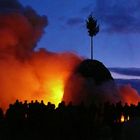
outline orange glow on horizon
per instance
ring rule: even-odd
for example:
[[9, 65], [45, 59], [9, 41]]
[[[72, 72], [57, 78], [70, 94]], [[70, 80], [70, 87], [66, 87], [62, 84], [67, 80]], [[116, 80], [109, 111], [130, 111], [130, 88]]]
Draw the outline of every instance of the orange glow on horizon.
[[120, 95], [122, 99], [123, 104], [124, 103], [127, 103], [129, 105], [134, 104], [135, 105], [139, 104], [137, 103], [140, 102], [140, 98], [139, 93], [135, 90], [137, 89], [135, 89], [129, 84], [125, 85], [124, 85], [120, 87]]

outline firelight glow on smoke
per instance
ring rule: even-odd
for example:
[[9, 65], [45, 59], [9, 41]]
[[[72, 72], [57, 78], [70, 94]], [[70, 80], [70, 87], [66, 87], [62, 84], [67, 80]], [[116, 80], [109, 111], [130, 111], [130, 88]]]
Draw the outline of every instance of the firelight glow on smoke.
[[[53, 99], [49, 99], [52, 100], [52, 102], [56, 104], [56, 105], [61, 102], [63, 97], [64, 91], [64, 85], [65, 85], [62, 81], [54, 79], [54, 80], [51, 81], [50, 80], [49, 85], [51, 88], [50, 92], [51, 92], [52, 95], [53, 96], [49, 97]], [[48, 97], [46, 97], [47, 99], [48, 101]]]
[[[46, 16], [41, 16], [36, 13], [31, 7], [24, 7], [19, 4], [17, 0], [12, 0], [13, 4], [11, 6], [11, 0], [7, 1], [3, 0], [0, 6], [0, 12], [0, 36], [1, 34], [0, 43], [0, 105], [3, 109], [7, 108], [9, 104], [15, 102], [16, 98], [23, 102], [26, 100], [30, 102], [32, 100], [44, 100], [44, 103], [51, 102], [57, 105], [62, 99], [65, 82], [67, 78], [76, 65], [81, 62], [81, 58], [72, 53], [53, 53], [48, 51], [44, 49], [41, 49], [37, 51], [34, 50], [38, 41], [42, 35], [44, 31], [44, 27], [47, 26], [48, 22]], [[5, 8], [1, 7], [1, 6], [5, 5]]]

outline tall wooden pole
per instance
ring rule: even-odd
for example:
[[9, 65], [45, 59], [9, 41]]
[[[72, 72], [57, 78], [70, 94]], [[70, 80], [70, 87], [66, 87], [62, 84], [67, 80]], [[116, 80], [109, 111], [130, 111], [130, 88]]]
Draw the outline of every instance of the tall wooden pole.
[[91, 58], [93, 61], [93, 37], [91, 37]]

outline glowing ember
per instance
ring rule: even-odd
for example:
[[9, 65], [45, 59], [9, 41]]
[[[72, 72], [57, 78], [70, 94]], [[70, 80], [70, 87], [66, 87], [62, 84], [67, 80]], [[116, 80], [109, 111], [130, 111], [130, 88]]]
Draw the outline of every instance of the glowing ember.
[[131, 120], [130, 119], [129, 115], [127, 118], [127, 121]]
[[125, 122], [125, 119], [123, 113], [121, 116], [121, 121], [120, 119], [121, 123]]

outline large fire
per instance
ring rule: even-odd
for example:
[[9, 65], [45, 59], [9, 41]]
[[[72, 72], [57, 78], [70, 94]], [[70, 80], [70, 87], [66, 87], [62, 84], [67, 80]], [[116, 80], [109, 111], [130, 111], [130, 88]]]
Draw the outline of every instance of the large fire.
[[51, 80], [46, 82], [49, 82], [45, 84], [48, 86], [50, 86], [47, 88], [48, 87], [45, 88], [47, 94], [47, 92], [48, 88], [49, 88], [49, 92], [52, 94], [48, 97], [48, 96], [46, 93], [46, 97], [43, 98], [45, 99], [43, 99], [45, 103], [49, 102], [50, 101], [56, 105], [57, 106], [62, 100], [64, 92], [64, 84], [65, 86], [64, 80], [62, 80], [58, 79], [58, 80], [54, 78], [55, 79], [49, 79]]
[[80, 58], [73, 54], [69, 53], [56, 54], [52, 53], [48, 58], [47, 54], [50, 53], [44, 50], [42, 51], [44, 52], [40, 51], [36, 52], [31, 58], [24, 61], [18, 61], [17, 59], [13, 58], [6, 57], [0, 60], [1, 69], [0, 70], [0, 92], [1, 90], [0, 99], [0, 104], [3, 108], [7, 107], [10, 103], [12, 103], [17, 99], [24, 102], [24, 100], [29, 100], [27, 101], [36, 100], [40, 100], [38, 101], [44, 100], [45, 103], [50, 102], [54, 103], [56, 105], [60, 102], [61, 102], [63, 96], [65, 83], [68, 77], [71, 73], [76, 65], [81, 62]]
[[16, 1], [12, 1], [15, 6], [11, 6], [11, 0], [9, 6], [7, 1], [2, 1], [7, 6], [5, 10], [0, 12], [0, 36], [1, 34], [0, 43], [0, 107], [7, 108], [9, 104], [14, 102], [17, 98], [21, 101], [28, 100], [28, 101], [35, 100], [44, 100], [45, 103], [50, 102], [54, 103], [56, 105], [61, 101], [63, 96], [64, 90], [65, 82], [67, 78], [71, 73], [76, 65], [81, 62], [81, 58], [72, 53], [60, 53], [58, 54], [50, 52], [44, 49], [41, 49], [37, 51], [35, 49], [37, 43], [44, 31], [44, 29], [48, 22], [46, 16], [41, 16], [36, 13], [31, 7], [23, 7]]

